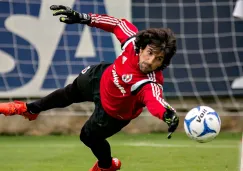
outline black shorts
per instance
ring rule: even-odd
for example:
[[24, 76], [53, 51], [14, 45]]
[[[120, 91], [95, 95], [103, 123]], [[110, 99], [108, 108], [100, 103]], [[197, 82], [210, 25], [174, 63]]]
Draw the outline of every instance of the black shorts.
[[100, 99], [100, 89], [99, 91], [100, 85], [100, 80], [102, 75], [104, 71], [111, 63], [102, 62], [102, 63], [96, 65], [92, 65], [87, 67], [83, 70], [81, 72], [74, 82], [76, 84], [77, 84], [78, 89], [82, 97], [80, 97], [81, 100], [79, 101], [89, 101], [93, 102], [101, 100]]
[[118, 132], [130, 122], [129, 120], [119, 120], [115, 118], [112, 117], [105, 112], [101, 104], [100, 97], [100, 81], [102, 74], [107, 67], [112, 64], [103, 62], [99, 64], [91, 66], [83, 70], [76, 79], [76, 81], [78, 88], [81, 93], [83, 101], [90, 101], [95, 103], [95, 109], [92, 115], [91, 116], [84, 125], [82, 129], [81, 136], [87, 136], [85, 137], [89, 139], [100, 140], [105, 139], [109, 137]]

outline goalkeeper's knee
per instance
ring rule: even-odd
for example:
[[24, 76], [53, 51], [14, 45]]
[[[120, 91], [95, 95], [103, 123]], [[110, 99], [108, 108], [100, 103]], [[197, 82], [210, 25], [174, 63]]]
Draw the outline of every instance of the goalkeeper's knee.
[[91, 148], [92, 144], [93, 144], [91, 136], [89, 136], [85, 130], [85, 126], [81, 129], [80, 138], [80, 139], [84, 144], [90, 148]]

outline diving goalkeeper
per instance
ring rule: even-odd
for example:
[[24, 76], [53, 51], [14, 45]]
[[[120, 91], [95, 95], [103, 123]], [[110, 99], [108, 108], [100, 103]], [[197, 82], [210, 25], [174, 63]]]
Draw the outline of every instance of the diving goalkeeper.
[[89, 147], [98, 160], [89, 171], [115, 171], [120, 169], [122, 163], [116, 158], [112, 158], [110, 146], [106, 139], [120, 131], [124, 127], [133, 119], [139, 116], [146, 105], [150, 113], [154, 116], [168, 124], [168, 130], [171, 135], [175, 131], [179, 123], [179, 119], [175, 111], [163, 98], [163, 78], [162, 71], [170, 64], [171, 58], [176, 54], [176, 39], [173, 33], [170, 29], [158, 28], [151, 28], [146, 30], [138, 31], [136, 27], [125, 19], [119, 19], [106, 15], [80, 13], [75, 11], [68, 7], [60, 5], [53, 5], [49, 8], [53, 11], [54, 16], [61, 15], [60, 21], [67, 24], [85, 24], [91, 27], [99, 28], [108, 32], [113, 32], [121, 44], [122, 52], [113, 63], [102, 62], [96, 65], [92, 65], [85, 68], [73, 82], [65, 87], [57, 90], [46, 96], [38, 100], [31, 103], [16, 101], [0, 104], [0, 112], [6, 116], [17, 115], [21, 115], [30, 120], [36, 120], [40, 112], [55, 108], [63, 108], [74, 103], [78, 103], [87, 101], [94, 102], [95, 108], [93, 113], [81, 129], [80, 139], [85, 145]]

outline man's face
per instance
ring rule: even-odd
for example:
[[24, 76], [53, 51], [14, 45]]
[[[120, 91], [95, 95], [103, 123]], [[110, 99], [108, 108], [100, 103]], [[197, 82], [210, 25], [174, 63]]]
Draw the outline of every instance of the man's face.
[[139, 56], [139, 67], [142, 73], [147, 74], [155, 70], [162, 65], [162, 63], [164, 60], [164, 53], [160, 50], [155, 50], [152, 46], [148, 45], [143, 49], [144, 50], [140, 49]]

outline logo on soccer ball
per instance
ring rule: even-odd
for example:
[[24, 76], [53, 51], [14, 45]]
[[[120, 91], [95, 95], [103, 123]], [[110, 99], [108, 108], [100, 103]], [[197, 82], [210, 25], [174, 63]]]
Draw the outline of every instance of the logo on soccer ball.
[[185, 119], [184, 120], [184, 129], [187, 135], [192, 139], [202, 143], [203, 142], [207, 142], [211, 141], [219, 134], [221, 126], [221, 121], [219, 116], [215, 110], [207, 106], [197, 106], [189, 111], [186, 115]]
[[131, 74], [123, 74], [122, 77], [123, 82], [127, 83], [131, 81], [132, 80], [132, 76], [134, 75]]

